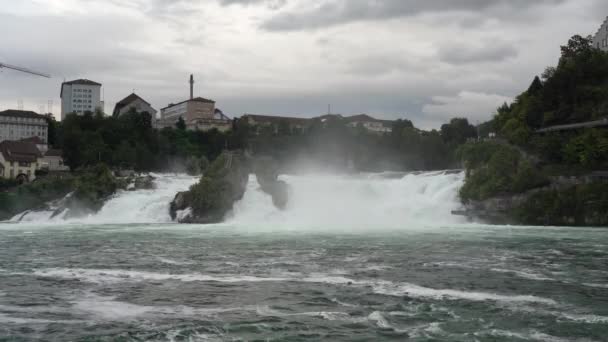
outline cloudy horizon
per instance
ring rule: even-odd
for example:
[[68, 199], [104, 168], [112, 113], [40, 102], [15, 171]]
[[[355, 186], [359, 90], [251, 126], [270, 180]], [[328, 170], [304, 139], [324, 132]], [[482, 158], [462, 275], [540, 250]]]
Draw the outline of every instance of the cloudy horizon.
[[402, 0], [28, 0], [18, 1], [0, 0], [0, 29], [11, 34], [3, 36], [0, 48], [0, 62], [22, 66], [51, 74], [51, 80], [4, 69], [0, 72], [0, 110], [17, 108], [21, 100], [25, 110], [39, 111], [53, 100], [53, 113], [59, 118], [61, 81], [86, 78], [103, 84], [106, 113], [111, 113], [115, 103], [134, 91], [158, 109], [188, 98], [188, 75], [195, 75], [195, 95], [215, 99], [218, 107], [232, 117], [248, 113], [310, 117], [326, 113], [330, 103], [333, 112], [347, 115], [365, 113], [384, 119], [410, 118], [420, 128], [437, 128], [452, 117], [467, 117], [473, 123], [489, 119], [497, 107], [522, 92], [545, 67], [557, 64], [561, 46], [573, 35], [593, 35], [608, 15], [608, 3], [601, 0], [446, 0], [424, 1]]

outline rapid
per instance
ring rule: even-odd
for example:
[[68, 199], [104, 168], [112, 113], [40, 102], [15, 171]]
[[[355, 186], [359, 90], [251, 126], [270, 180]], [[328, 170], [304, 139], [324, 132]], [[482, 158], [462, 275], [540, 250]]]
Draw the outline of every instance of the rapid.
[[171, 222], [167, 207], [176, 192], [186, 190], [197, 178], [180, 175], [156, 175], [156, 190], [123, 191], [110, 199], [97, 215], [69, 221], [43, 212], [23, 213], [20, 222], [0, 223], [0, 336], [9, 340], [40, 341], [320, 341], [406, 341], [603, 341], [608, 333], [608, 233], [601, 229], [491, 226], [467, 223], [449, 213], [460, 208], [457, 194], [464, 176], [456, 171], [413, 174], [301, 175], [280, 176], [289, 184], [290, 203], [284, 211], [277, 210], [252, 175], [246, 194], [221, 225], [179, 225]]

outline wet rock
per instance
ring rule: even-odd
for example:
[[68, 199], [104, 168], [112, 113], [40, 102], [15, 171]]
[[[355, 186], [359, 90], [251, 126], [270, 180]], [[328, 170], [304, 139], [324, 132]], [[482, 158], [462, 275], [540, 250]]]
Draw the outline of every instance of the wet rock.
[[260, 157], [255, 159], [253, 163], [254, 167], [254, 171], [262, 190], [263, 191], [272, 197], [273, 203], [276, 207], [282, 210], [286, 208], [288, 201], [288, 186], [286, 182], [278, 179], [279, 171], [278, 163], [272, 158], [268, 157]]
[[[199, 223], [206, 224], [222, 222], [226, 214], [232, 210], [234, 203], [242, 198], [246, 190], [250, 169], [250, 164], [243, 154], [239, 152], [224, 152], [209, 166], [199, 182], [191, 187], [189, 191], [177, 194], [170, 206], [171, 217], [181, 223]], [[187, 215], [178, 215], [178, 211], [191, 210]]]

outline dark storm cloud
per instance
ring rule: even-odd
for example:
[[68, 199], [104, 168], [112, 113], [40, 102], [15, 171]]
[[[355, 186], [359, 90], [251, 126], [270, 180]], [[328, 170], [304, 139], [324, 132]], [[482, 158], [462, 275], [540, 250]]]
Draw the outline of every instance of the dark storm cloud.
[[501, 62], [515, 57], [518, 55], [518, 51], [514, 45], [498, 41], [488, 41], [483, 44], [479, 44], [477, 45], [466, 42], [454, 42], [444, 43], [439, 47], [438, 56], [441, 61], [444, 62], [457, 65], [462, 64], [486, 62]]
[[281, 13], [263, 23], [262, 28], [272, 31], [282, 31], [299, 30], [320, 28], [362, 20], [379, 20], [396, 18], [432, 12], [436, 13], [458, 11], [487, 11], [491, 9], [497, 9], [499, 15], [515, 10], [520, 13], [531, 7], [542, 5], [558, 5], [566, 0], [538, 0], [534, 1], [526, 0], [428, 0], [424, 1], [412, 0], [386, 0], [382, 1], [372, 0], [326, 0], [314, 8], [297, 10]]

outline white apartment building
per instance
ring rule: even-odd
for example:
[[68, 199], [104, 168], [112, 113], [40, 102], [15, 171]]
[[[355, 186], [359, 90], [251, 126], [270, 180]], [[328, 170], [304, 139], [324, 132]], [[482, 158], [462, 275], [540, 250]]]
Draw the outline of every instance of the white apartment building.
[[7, 110], [0, 112], [0, 142], [7, 140], [15, 141], [35, 137], [40, 138], [44, 143], [48, 143], [48, 125], [47, 118], [44, 116], [31, 111], [13, 110]]
[[608, 51], [608, 17], [603, 23], [598, 31], [595, 35], [593, 39], [593, 46], [604, 51]]
[[63, 120], [67, 114], [74, 113], [82, 115], [83, 113], [88, 111], [93, 112], [98, 109], [103, 111], [103, 103], [100, 94], [102, 84], [86, 79], [79, 79], [77, 80], [62, 83], [60, 96], [61, 98], [61, 119]]

